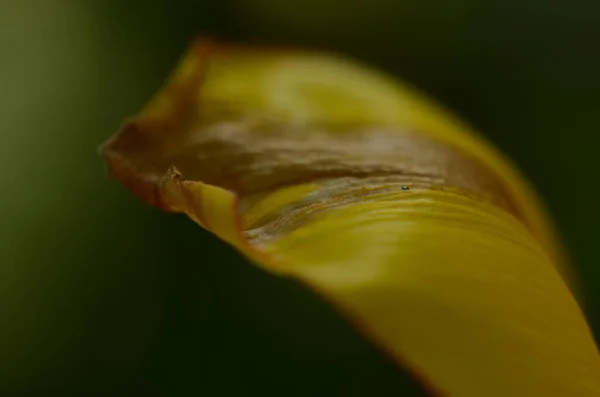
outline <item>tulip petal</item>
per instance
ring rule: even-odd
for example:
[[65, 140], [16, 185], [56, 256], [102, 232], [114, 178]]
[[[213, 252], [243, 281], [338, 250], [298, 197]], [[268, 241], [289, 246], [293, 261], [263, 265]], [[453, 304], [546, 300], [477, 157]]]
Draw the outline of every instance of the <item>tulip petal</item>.
[[600, 396], [600, 357], [572, 290], [566, 255], [534, 193], [514, 168], [496, 151], [461, 122], [391, 78], [340, 57], [306, 51], [219, 47], [202, 40], [187, 54], [163, 90], [103, 148], [111, 172], [143, 200], [169, 211], [182, 212], [232, 245], [266, 271], [294, 278], [316, 291], [385, 352], [427, 384], [433, 395], [464, 397], [537, 396]]

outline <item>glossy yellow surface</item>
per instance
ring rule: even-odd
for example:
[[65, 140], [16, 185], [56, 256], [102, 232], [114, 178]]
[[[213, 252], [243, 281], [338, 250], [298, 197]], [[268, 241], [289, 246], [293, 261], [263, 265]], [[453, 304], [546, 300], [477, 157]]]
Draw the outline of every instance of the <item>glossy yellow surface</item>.
[[499, 152], [473, 132], [470, 127], [439, 106], [408, 86], [372, 69], [341, 57], [304, 52], [297, 53], [288, 51], [274, 52], [250, 50], [242, 48], [219, 52], [213, 55], [207, 69], [207, 77], [199, 88], [201, 99], [264, 113], [270, 117], [290, 119], [299, 123], [315, 123], [340, 124], [367, 123], [409, 126], [428, 136], [455, 146], [479, 159], [492, 169], [502, 178], [518, 201], [528, 222], [537, 234], [538, 239], [563, 267], [562, 271], [569, 272], [562, 264], [566, 259], [559, 242], [535, 194], [509, 162], [501, 156]]
[[[172, 211], [181, 211], [241, 251], [265, 270], [297, 278], [317, 290], [370, 339], [403, 366], [409, 367], [436, 395], [456, 397], [583, 397], [600, 396], [600, 356], [565, 276], [568, 266], [558, 240], [534, 194], [515, 169], [484, 141], [451, 116], [393, 79], [342, 58], [307, 52], [226, 48], [213, 50], [204, 42], [191, 50], [165, 88], [134, 121], [137, 135], [126, 129], [105, 148], [113, 173], [147, 201]], [[496, 177], [507, 199], [514, 207], [512, 213], [477, 195], [437, 182], [435, 177], [392, 172], [374, 156], [374, 168], [350, 145], [346, 155], [356, 174], [333, 173], [310, 179], [330, 163], [311, 164], [314, 152], [302, 153], [281, 143], [314, 128], [321, 132], [306, 135], [306, 139], [337, 136], [356, 126], [383, 126], [391, 134], [410, 134], [443, 143], [462, 155], [476, 159], [480, 167]], [[240, 138], [248, 127], [255, 126], [262, 151]], [[372, 139], [361, 137], [371, 149], [387, 150], [385, 135]], [[188, 170], [180, 174], [163, 170], [171, 162]], [[287, 169], [303, 178], [285, 180]], [[212, 164], [218, 148], [220, 168]], [[369, 175], [370, 169], [388, 173]], [[340, 138], [342, 149], [349, 143]]]

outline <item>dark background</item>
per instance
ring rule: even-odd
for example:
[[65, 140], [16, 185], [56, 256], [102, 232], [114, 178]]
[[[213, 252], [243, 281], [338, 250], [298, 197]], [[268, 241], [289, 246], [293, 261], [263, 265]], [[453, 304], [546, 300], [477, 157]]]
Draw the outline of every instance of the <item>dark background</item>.
[[421, 395], [415, 385], [310, 293], [291, 282], [266, 275], [181, 215], [168, 215], [144, 205], [106, 174], [96, 148], [155, 92], [191, 40], [198, 34], [242, 42], [300, 45], [339, 51], [373, 64], [420, 87], [466, 118], [514, 159], [546, 199], [569, 246], [586, 289], [588, 314], [596, 334], [600, 336], [600, 254], [597, 241], [600, 210], [598, 118], [600, 114], [600, 8], [592, 2], [540, 0], [475, 1], [333, 0], [274, 0], [168, 1], [0, 0], [0, 293], [0, 396], [84, 395], [89, 396], [226, 396], [265, 395], [314, 396]]

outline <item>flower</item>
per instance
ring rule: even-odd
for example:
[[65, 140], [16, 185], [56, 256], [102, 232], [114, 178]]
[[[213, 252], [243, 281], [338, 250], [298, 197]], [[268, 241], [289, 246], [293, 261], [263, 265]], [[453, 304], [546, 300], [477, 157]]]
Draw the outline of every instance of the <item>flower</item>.
[[422, 382], [432, 395], [459, 397], [552, 396], [586, 397], [600, 395], [600, 355], [576, 299], [567, 257], [534, 192], [506, 159], [463, 123], [410, 88], [378, 72], [343, 57], [308, 51], [220, 46], [201, 40], [192, 47], [161, 92], [102, 149], [112, 174], [142, 199], [167, 211], [182, 212], [233, 246], [263, 269], [279, 276], [292, 277], [317, 292], [383, 351]]

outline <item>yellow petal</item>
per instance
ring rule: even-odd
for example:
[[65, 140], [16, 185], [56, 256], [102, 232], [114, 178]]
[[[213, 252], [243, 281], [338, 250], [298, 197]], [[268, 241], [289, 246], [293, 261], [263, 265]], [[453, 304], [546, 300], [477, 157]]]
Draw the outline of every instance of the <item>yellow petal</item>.
[[515, 169], [496, 151], [457, 119], [393, 79], [341, 57], [307, 51], [219, 47], [201, 41], [187, 54], [163, 90], [104, 147], [110, 171], [145, 201], [170, 211], [182, 212], [244, 253], [258, 265], [275, 274], [291, 276], [317, 291], [385, 352], [420, 378], [435, 395], [463, 397], [550, 396], [600, 396], [600, 358], [594, 341], [568, 283], [569, 277], [565, 255], [536, 197]]

